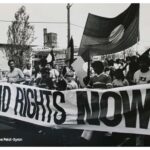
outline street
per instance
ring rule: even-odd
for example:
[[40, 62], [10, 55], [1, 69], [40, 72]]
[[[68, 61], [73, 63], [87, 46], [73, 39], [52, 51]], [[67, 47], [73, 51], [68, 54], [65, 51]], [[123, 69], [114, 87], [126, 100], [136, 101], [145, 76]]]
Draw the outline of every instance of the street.
[[[81, 139], [82, 130], [64, 129], [57, 129], [45, 128], [26, 123], [20, 121], [16, 121], [14, 126], [16, 128], [9, 126], [4, 125], [6, 124], [0, 123], [0, 146], [45, 146], [43, 147], [50, 146], [86, 146], [100, 146], [104, 147], [117, 146], [135, 146], [135, 135], [130, 134], [112, 133], [112, 135], [111, 136], [107, 136], [106, 132], [100, 132], [94, 131], [91, 141], [87, 141], [82, 138]], [[145, 135], [145, 146], [150, 146], [149, 141], [149, 137]]]

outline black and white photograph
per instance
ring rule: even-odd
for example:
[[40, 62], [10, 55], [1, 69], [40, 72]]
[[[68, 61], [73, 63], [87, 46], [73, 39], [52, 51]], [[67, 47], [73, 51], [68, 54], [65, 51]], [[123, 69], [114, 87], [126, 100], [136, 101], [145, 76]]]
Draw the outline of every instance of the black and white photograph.
[[70, 3], [41, 3], [0, 3], [0, 147], [69, 147], [145, 147], [150, 146], [150, 61], [150, 21], [149, 17], [150, 11], [150, 3]]

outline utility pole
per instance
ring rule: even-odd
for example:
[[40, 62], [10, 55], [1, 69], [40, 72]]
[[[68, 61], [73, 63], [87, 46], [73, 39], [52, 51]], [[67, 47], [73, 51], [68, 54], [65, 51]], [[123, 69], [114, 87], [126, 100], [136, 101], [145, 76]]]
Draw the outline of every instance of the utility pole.
[[67, 42], [67, 47], [68, 47], [70, 39], [70, 9], [72, 5], [73, 4], [69, 4], [69, 2], [66, 7], [67, 9], [67, 34], [68, 32], [67, 39], [68, 39]]
[[[70, 58], [69, 53], [70, 55], [69, 51], [68, 46], [69, 48], [70, 36], [70, 9], [72, 5], [68, 3], [66, 7], [67, 9], [67, 45], [66, 58], [67, 62]], [[69, 61], [68, 63], [66, 62], [67, 65], [69, 65]]]

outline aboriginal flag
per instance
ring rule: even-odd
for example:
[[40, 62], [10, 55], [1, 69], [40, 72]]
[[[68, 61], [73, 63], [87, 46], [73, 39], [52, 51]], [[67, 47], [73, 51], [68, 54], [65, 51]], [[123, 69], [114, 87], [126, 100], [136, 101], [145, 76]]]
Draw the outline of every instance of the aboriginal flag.
[[89, 57], [90, 56], [99, 55], [103, 55], [115, 53], [126, 49], [132, 46], [137, 43], [138, 40], [139, 42], [139, 4], [134, 3], [129, 6], [126, 10], [117, 16], [113, 18], [106, 18], [98, 16], [91, 14], [89, 14], [87, 20], [83, 34], [79, 50], [79, 55], [86, 61], [88, 61]]

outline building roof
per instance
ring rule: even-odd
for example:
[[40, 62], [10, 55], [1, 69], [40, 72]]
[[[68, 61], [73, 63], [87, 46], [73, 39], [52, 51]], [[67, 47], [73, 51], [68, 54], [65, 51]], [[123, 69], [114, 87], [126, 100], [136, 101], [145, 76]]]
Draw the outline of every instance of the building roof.
[[[41, 47], [32, 47], [34, 53], [35, 52], [49, 52], [53, 49], [52, 48], [48, 48], [47, 46], [47, 48]], [[53, 51], [55, 52], [59, 52], [57, 53], [61, 52], [60, 53], [66, 52], [67, 48], [66, 49], [64, 48], [54, 48]], [[79, 48], [74, 48], [74, 51], [75, 53], [78, 52]]]

